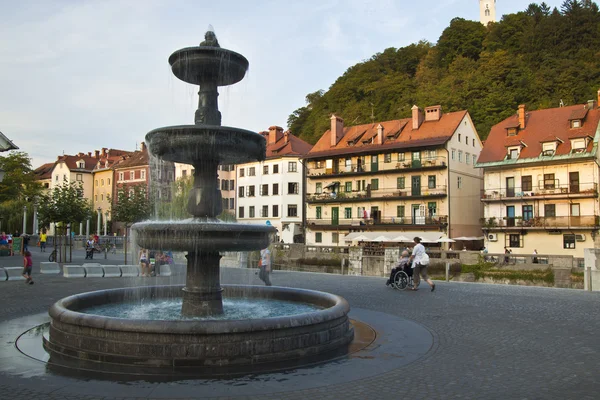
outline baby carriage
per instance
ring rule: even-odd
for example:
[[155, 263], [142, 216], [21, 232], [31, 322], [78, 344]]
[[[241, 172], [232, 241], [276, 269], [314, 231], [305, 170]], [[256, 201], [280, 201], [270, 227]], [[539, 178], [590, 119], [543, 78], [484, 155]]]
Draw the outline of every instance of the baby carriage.
[[392, 281], [392, 286], [396, 289], [400, 290], [404, 290], [408, 287], [413, 288], [413, 271], [411, 263], [405, 263], [402, 268], [398, 267], [398, 269], [393, 276]]

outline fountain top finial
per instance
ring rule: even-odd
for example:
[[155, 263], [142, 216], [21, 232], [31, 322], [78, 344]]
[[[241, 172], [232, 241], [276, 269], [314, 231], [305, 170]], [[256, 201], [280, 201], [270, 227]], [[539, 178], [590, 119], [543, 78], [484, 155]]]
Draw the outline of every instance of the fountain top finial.
[[201, 46], [216, 47], [220, 47], [215, 32], [214, 34], [214, 29], [209, 24], [209, 28], [205, 34], [205, 40], [199, 44]]

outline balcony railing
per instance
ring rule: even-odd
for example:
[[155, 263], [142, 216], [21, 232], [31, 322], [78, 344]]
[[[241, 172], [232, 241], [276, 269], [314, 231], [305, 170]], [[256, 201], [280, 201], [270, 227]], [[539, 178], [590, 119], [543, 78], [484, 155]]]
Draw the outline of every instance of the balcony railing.
[[598, 197], [597, 184], [595, 183], [565, 184], [561, 185], [557, 183], [548, 183], [546, 184], [542, 181], [535, 187], [530, 190], [523, 190], [519, 187], [515, 188], [487, 189], [482, 192], [482, 201], [489, 201], [507, 199], [526, 199], [534, 197], [545, 197], [552, 196], [557, 197], [561, 196], [586, 197]]
[[436, 215], [434, 216], [397, 217], [367, 218], [341, 218], [337, 219], [327, 218], [308, 218], [307, 221], [308, 225], [325, 226], [345, 226], [352, 227], [372, 225], [387, 225], [420, 226], [435, 226], [439, 227], [447, 225], [448, 216], [442, 216]]
[[315, 167], [313, 162], [311, 168], [309, 164], [307, 176], [312, 177], [326, 175], [337, 175], [353, 173], [356, 174], [386, 171], [410, 170], [434, 167], [446, 167], [446, 157], [437, 157], [425, 158], [417, 160], [412, 160], [408, 159], [403, 161], [397, 161], [370, 163], [361, 163], [345, 164], [344, 160], [340, 160], [339, 164], [334, 163], [332, 167], [328, 168], [324, 166], [320, 167]]
[[600, 226], [600, 217], [596, 215], [587, 215], [585, 216], [569, 216], [547, 217], [535, 217], [527, 219], [523, 219], [522, 217], [504, 217], [497, 220], [495, 218], [491, 218], [483, 222], [484, 229], [517, 228], [528, 228], [555, 229], [578, 228], [594, 228]]
[[447, 187], [444, 185], [431, 188], [426, 186], [418, 187], [408, 187], [404, 189], [383, 189], [347, 192], [343, 191], [338, 192], [316, 193], [307, 193], [307, 202], [353, 201], [358, 201], [379, 198], [409, 198], [433, 196], [445, 196], [447, 193]]

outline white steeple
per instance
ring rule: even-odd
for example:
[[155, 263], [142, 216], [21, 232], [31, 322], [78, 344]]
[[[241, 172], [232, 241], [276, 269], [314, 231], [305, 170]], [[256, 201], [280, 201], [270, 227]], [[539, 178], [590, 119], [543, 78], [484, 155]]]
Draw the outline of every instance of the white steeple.
[[480, 22], [486, 26], [487, 26], [489, 22], [496, 22], [496, 0], [479, 0], [480, 10]]

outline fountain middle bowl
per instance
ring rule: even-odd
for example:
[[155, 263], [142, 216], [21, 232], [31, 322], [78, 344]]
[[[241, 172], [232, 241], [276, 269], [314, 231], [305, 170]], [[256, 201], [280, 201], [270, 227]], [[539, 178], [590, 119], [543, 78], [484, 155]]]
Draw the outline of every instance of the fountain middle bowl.
[[85, 309], [106, 304], [118, 304], [136, 299], [156, 300], [181, 296], [182, 286], [151, 286], [107, 290], [78, 294], [60, 300], [53, 305], [49, 312], [51, 319], [49, 339], [43, 344], [56, 363], [85, 363], [86, 369], [111, 370], [121, 367], [169, 371], [193, 368], [212, 368], [245, 366], [258, 367], [262, 365], [312, 357], [346, 348], [353, 338], [354, 332], [348, 318], [349, 306], [346, 300], [336, 295], [310, 290], [276, 287], [224, 285], [224, 296], [230, 298], [282, 300], [313, 305], [321, 308], [313, 312], [272, 318], [237, 320], [137, 320], [109, 317], [84, 313]]

